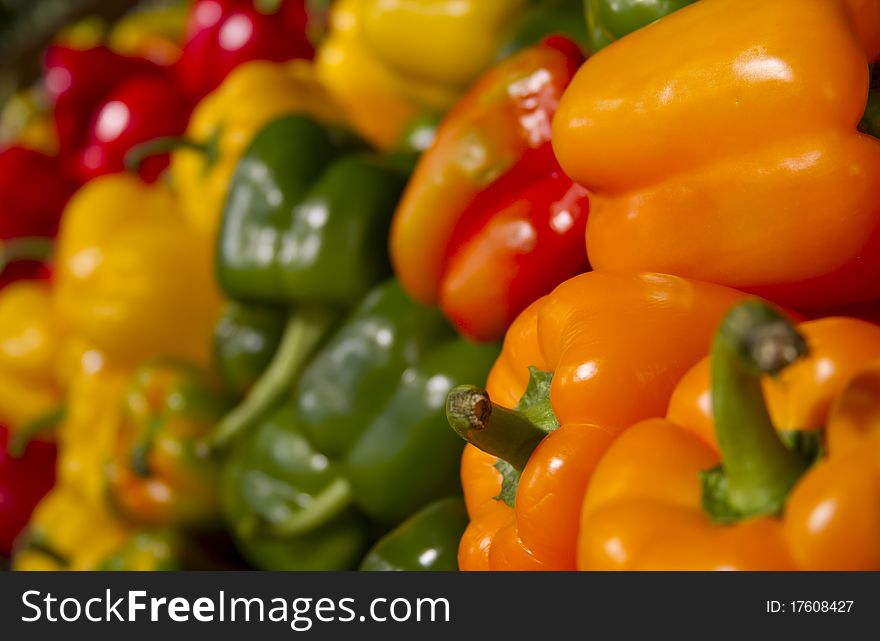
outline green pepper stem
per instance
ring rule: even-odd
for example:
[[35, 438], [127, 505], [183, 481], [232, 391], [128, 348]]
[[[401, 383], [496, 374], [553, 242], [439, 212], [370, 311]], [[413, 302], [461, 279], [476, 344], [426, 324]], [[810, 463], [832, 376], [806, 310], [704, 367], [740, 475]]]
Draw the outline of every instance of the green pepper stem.
[[343, 477], [339, 477], [320, 493], [315, 498], [312, 503], [300, 510], [291, 513], [284, 519], [266, 524], [266, 530], [274, 536], [283, 537], [291, 537], [301, 535], [315, 530], [325, 524], [338, 515], [350, 505], [352, 500], [352, 489], [348, 480]]
[[124, 158], [124, 165], [128, 171], [137, 172], [146, 159], [153, 156], [169, 153], [184, 148], [199, 152], [205, 155], [207, 165], [212, 165], [216, 162], [218, 153], [216, 140], [212, 139], [206, 142], [200, 142], [184, 136], [166, 136], [153, 139], [135, 146], [127, 152]]
[[780, 312], [763, 302], [755, 300], [738, 305], [725, 318], [714, 340], [712, 351], [712, 396], [717, 438], [722, 455], [723, 467], [728, 479], [728, 502], [744, 516], [779, 513], [789, 491], [805, 470], [808, 464], [795, 452], [784, 445], [772, 423], [763, 394], [761, 379], [766, 374], [775, 375], [808, 353], [804, 339]]
[[332, 327], [337, 317], [330, 309], [319, 307], [303, 307], [294, 312], [288, 320], [278, 348], [270, 364], [252, 387], [245, 399], [216, 425], [210, 441], [214, 447], [223, 447], [239, 434], [245, 432], [265, 415], [293, 386], [295, 380]]
[[534, 450], [548, 433], [519, 412], [505, 408], [493, 402], [486, 390], [470, 385], [462, 385], [453, 389], [448, 395], [446, 410], [450, 426], [465, 440], [483, 451], [507, 462], [518, 471], [523, 471]]
[[26, 533], [23, 537], [24, 543], [21, 545], [16, 544], [16, 549], [14, 553], [17, 555], [23, 552], [28, 551], [41, 554], [53, 561], [63, 568], [69, 568], [71, 564], [71, 559], [58, 551], [42, 538], [38, 539], [29, 537]]
[[130, 462], [133, 471], [139, 478], [148, 478], [151, 474], [151, 468], [149, 460], [158, 435], [162, 427], [164, 421], [159, 417], [153, 417], [149, 422], [143, 438], [136, 442], [132, 448]]
[[0, 242], [0, 274], [13, 262], [27, 260], [45, 262], [52, 256], [54, 249], [54, 242], [53, 238], [37, 237], [21, 237]]
[[7, 453], [13, 458], [20, 458], [24, 453], [30, 441], [39, 435], [57, 427], [64, 419], [67, 409], [63, 406], [59, 406], [23, 424], [20, 429], [16, 430], [14, 434], [7, 443]]

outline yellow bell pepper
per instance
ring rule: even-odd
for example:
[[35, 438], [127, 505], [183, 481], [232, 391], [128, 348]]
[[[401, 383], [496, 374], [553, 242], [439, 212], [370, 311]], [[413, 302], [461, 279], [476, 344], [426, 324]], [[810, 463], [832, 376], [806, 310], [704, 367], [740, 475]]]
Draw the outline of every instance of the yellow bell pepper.
[[190, 3], [179, 1], [169, 4], [165, 3], [138, 7], [124, 16], [114, 25], [107, 38], [107, 42], [111, 49], [123, 55], [143, 57], [161, 65], [173, 64], [181, 56], [181, 44], [184, 38]]
[[88, 339], [114, 366], [133, 367], [149, 358], [157, 356], [179, 357], [199, 364], [209, 363], [213, 329], [219, 306], [219, 296], [214, 281], [212, 243], [187, 225], [169, 188], [163, 184], [148, 186], [130, 174], [115, 174], [94, 180], [78, 191], [66, 208], [58, 241], [55, 289], [56, 311], [71, 333]]
[[75, 22], [63, 25], [54, 36], [53, 43], [62, 46], [74, 49], [83, 50], [99, 46], [104, 43], [109, 26], [106, 20], [98, 16], [88, 16]]
[[507, 27], [526, 4], [525, 0], [338, 0], [331, 10], [329, 35], [319, 50], [316, 63], [319, 76], [347, 112], [348, 119], [360, 134], [381, 148], [388, 148], [396, 142], [408, 121], [424, 110], [445, 111], [494, 60]]
[[172, 179], [180, 194], [185, 215], [196, 228], [212, 239], [218, 229], [229, 183], [240, 158], [257, 132], [275, 118], [288, 113], [304, 113], [327, 122], [342, 121], [342, 113], [316, 78], [310, 63], [303, 61], [280, 63], [257, 61], [242, 65], [232, 72], [218, 89], [200, 102], [193, 113], [185, 140], [172, 155], [171, 170]]
[[109, 489], [106, 470], [113, 454], [120, 427], [120, 411], [121, 397], [129, 372], [108, 366], [99, 352], [93, 350], [83, 352], [80, 371], [73, 376], [69, 386], [64, 419], [58, 429], [59, 450], [57, 472], [59, 483], [75, 489], [80, 497], [96, 506], [106, 505]]
[[59, 484], [43, 499], [34, 512], [22, 540], [23, 545], [14, 555], [12, 569], [23, 571], [85, 570], [97, 570], [108, 557], [127, 543], [132, 535], [130, 528], [106, 509], [87, 501], [72, 488]]
[[7, 425], [14, 431], [29, 421], [49, 413], [61, 404], [62, 393], [56, 377], [56, 356], [60, 340], [58, 325], [54, 318], [49, 284], [44, 281], [17, 281], [0, 290], [0, 423]]
[[35, 150], [51, 155], [58, 151], [58, 141], [51, 112], [41, 91], [35, 88], [19, 90], [8, 100], [0, 113], [0, 145], [5, 146], [15, 145]]

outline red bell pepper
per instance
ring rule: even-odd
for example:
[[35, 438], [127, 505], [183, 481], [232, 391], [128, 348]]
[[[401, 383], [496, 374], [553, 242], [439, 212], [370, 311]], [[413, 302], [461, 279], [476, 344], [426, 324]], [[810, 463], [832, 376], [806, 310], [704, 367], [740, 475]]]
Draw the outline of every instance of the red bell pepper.
[[0, 152], [0, 192], [3, 198], [3, 205], [0, 211], [0, 241], [23, 237], [53, 237], [57, 232], [62, 211], [76, 187], [75, 181], [67, 177], [58, 158], [31, 149], [20, 147], [10, 147]]
[[311, 58], [315, 52], [307, 36], [308, 16], [305, 0], [196, 0], [191, 8], [182, 55], [177, 65], [180, 84], [191, 98], [199, 99], [219, 86], [228, 74], [240, 64], [254, 60], [284, 61], [296, 58]]
[[589, 207], [588, 192], [565, 176], [550, 149], [550, 126], [561, 96], [584, 59], [576, 43], [562, 37], [552, 37], [538, 45], [512, 56], [487, 73], [441, 123], [434, 146], [423, 155], [394, 218], [391, 241], [392, 258], [398, 275], [410, 295], [425, 304], [438, 305], [463, 334], [478, 340], [500, 339], [511, 322], [527, 306], [565, 280], [590, 268], [582, 241]]
[[75, 182], [67, 176], [59, 159], [34, 150], [20, 147], [10, 147], [0, 152], [0, 192], [3, 196], [3, 205], [0, 211], [0, 287], [20, 279], [45, 277], [47, 268], [41, 263], [50, 249], [42, 239], [49, 239], [55, 236], [64, 207], [76, 188]]
[[80, 149], [86, 140], [88, 126], [101, 103], [122, 81], [146, 73], [159, 73], [159, 67], [144, 59], [122, 56], [103, 46], [86, 49], [76, 49], [55, 44], [47, 50], [45, 61], [45, 86], [53, 111], [58, 136], [59, 148], [62, 153], [73, 152]]
[[[125, 155], [137, 145], [160, 137], [181, 135], [186, 129], [192, 106], [180, 93], [171, 78], [153, 74], [144, 74], [122, 83], [103, 101], [94, 114], [85, 144], [79, 153], [75, 165], [78, 177], [84, 182], [101, 175], [122, 171], [125, 167]], [[169, 164], [169, 154], [148, 156], [139, 166], [139, 173], [146, 182], [153, 182]]]
[[37, 440], [30, 441], [21, 456], [17, 457], [11, 455], [8, 451], [9, 432], [7, 427], [0, 425], [0, 557], [9, 557], [16, 538], [27, 524], [34, 509], [39, 502], [55, 483], [56, 447], [54, 443]]
[[[80, 50], [56, 45], [47, 51], [45, 84], [52, 104], [61, 154], [72, 159], [71, 172], [83, 182], [100, 175], [124, 170], [123, 158], [132, 147], [160, 136], [176, 136], [184, 132], [192, 106], [176, 86], [171, 72], [144, 59], [120, 55], [103, 46]], [[167, 156], [153, 159], [142, 168], [141, 174], [146, 179], [154, 179], [168, 162]]]

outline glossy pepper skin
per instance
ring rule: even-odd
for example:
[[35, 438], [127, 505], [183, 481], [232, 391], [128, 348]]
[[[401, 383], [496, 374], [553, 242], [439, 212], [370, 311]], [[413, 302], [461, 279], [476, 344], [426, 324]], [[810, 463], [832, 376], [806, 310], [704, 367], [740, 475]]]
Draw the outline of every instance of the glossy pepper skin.
[[359, 302], [368, 291], [391, 273], [385, 245], [392, 215], [406, 181], [409, 162], [368, 151], [362, 142], [339, 128], [328, 127], [305, 115], [290, 115], [271, 122], [254, 139], [237, 168], [230, 190], [218, 242], [217, 275], [223, 291], [231, 298], [247, 302], [285, 306], [287, 314], [284, 331], [272, 361], [241, 403], [217, 427], [214, 437], [215, 444], [228, 443], [286, 394], [317, 346], [324, 340], [340, 316]]
[[361, 152], [363, 144], [342, 132], [326, 127], [306, 116], [287, 116], [272, 122], [256, 136], [235, 172], [218, 242], [218, 277], [224, 292], [232, 298], [275, 304], [303, 300], [342, 305], [355, 302], [390, 271], [383, 245], [390, 225], [390, 217], [406, 182], [406, 175], [379, 156]]
[[326, 91], [317, 81], [310, 64], [300, 61], [282, 64], [258, 61], [242, 65], [232, 72], [219, 88], [203, 99], [195, 108], [186, 131], [186, 144], [179, 145], [172, 155], [171, 176], [180, 197], [184, 213], [194, 227], [213, 240], [218, 232], [228, 188], [237, 165], [254, 136], [272, 120], [289, 113], [305, 113], [326, 122], [340, 122], [343, 116]]
[[148, 186], [129, 174], [115, 174], [92, 181], [77, 193], [66, 208], [58, 243], [54, 294], [57, 313], [72, 333], [86, 338], [114, 364], [133, 367], [158, 354], [202, 364], [208, 364], [214, 323], [219, 309], [219, 299], [211, 266], [211, 244], [187, 225], [169, 188], [163, 184]]
[[[880, 344], [880, 328], [852, 319], [828, 318], [795, 326], [763, 303], [748, 302], [730, 311], [716, 337], [711, 360], [683, 379], [667, 418], [637, 423], [612, 445], [595, 472], [584, 500], [578, 547], [578, 564], [581, 569], [748, 570], [878, 570], [880, 561], [874, 542], [880, 532], [880, 514], [876, 499], [880, 486], [876, 430], [878, 375], [876, 355]], [[824, 448], [817, 453], [791, 448], [789, 419], [798, 421], [795, 434], [811, 434]], [[696, 397], [710, 398], [699, 411], [692, 410]], [[605, 547], [612, 536], [616, 542], [614, 555]], [[768, 381], [765, 376], [781, 373], [783, 381]], [[711, 387], [706, 376], [706, 369], [712, 368]], [[724, 478], [724, 485], [706, 481]]]
[[150, 362], [136, 370], [122, 395], [114, 454], [108, 466], [110, 500], [116, 510], [133, 523], [151, 527], [207, 528], [219, 522], [219, 501], [216, 488], [219, 476], [218, 464], [211, 458], [206, 436], [229, 406], [217, 384], [205, 373], [182, 363]]
[[594, 53], [615, 41], [664, 17], [694, 2], [696, 0], [583, 0], [583, 6], [586, 17], [590, 51]]
[[[461, 570], [574, 570], [580, 506], [591, 472], [614, 437], [641, 417], [662, 415], [679, 378], [706, 353], [713, 333], [724, 313], [744, 295], [724, 287], [660, 274], [617, 275], [593, 271], [566, 281], [549, 295], [537, 301], [518, 317], [507, 333], [503, 350], [487, 380], [488, 395], [465, 388], [455, 412], [450, 398], [450, 420], [461, 434], [487, 451], [468, 445], [462, 458], [461, 475], [470, 521], [460, 545], [459, 563]], [[475, 401], [482, 399], [484, 407], [492, 406], [491, 414], [503, 427], [495, 432], [493, 420], [485, 431], [470, 429]], [[501, 468], [520, 475], [514, 498], [510, 481], [503, 487], [497, 457], [485, 451], [503, 455], [509, 464]], [[524, 413], [533, 419], [541, 412], [541, 428], [516, 419]], [[512, 506], [498, 498], [506, 487]]]
[[411, 302], [393, 279], [372, 291], [305, 368], [287, 402], [240, 443], [225, 471], [224, 507], [243, 555], [259, 567], [270, 569], [354, 569], [373, 540], [371, 522], [385, 527], [396, 525], [436, 499], [455, 494], [458, 488], [457, 467], [461, 444], [445, 427], [444, 408], [447, 391], [463, 380], [483, 378], [498, 350], [493, 346], [479, 346], [461, 341], [438, 313]]
[[[159, 74], [145, 74], [121, 81], [97, 107], [91, 119], [87, 135], [75, 166], [78, 177], [83, 183], [102, 175], [124, 171], [126, 155], [136, 146], [159, 137], [181, 135], [186, 129], [192, 105], [181, 93], [169, 75]], [[168, 166], [170, 159], [167, 153], [146, 158], [139, 168], [140, 177], [149, 182], [155, 181]]]
[[318, 51], [316, 62], [319, 76], [346, 111], [347, 119], [360, 135], [381, 148], [389, 148], [397, 141], [406, 123], [423, 110], [444, 111], [451, 107], [472, 82], [492, 63], [508, 28], [526, 4], [524, 0], [468, 0], [461, 2], [446, 0], [430, 0], [419, 2], [368, 0], [340, 0], [331, 7], [329, 33]]
[[393, 530], [372, 547], [358, 568], [363, 571], [454, 571], [458, 570], [457, 553], [459, 541], [468, 523], [466, 508], [461, 498], [446, 498], [430, 504]]
[[553, 145], [564, 171], [591, 191], [593, 210], [587, 228], [587, 250], [594, 268], [621, 271], [651, 269], [746, 289], [796, 309], [816, 309], [874, 299], [880, 295], [880, 286], [872, 276], [880, 262], [880, 208], [875, 197], [880, 183], [880, 142], [856, 129], [865, 109], [869, 86], [869, 65], [880, 53], [880, 3], [869, 0], [775, 0], [745, 4], [730, 0], [703, 0], [641, 30], [590, 59], [578, 73], [562, 101], [554, 123]]
[[60, 152], [65, 153], [75, 152], [83, 147], [91, 122], [97, 109], [110, 93], [124, 81], [140, 75], [161, 74], [160, 68], [145, 59], [118, 55], [106, 46], [78, 49], [54, 44], [48, 49], [45, 59], [45, 85], [49, 101], [52, 105]]
[[53, 487], [55, 480], [56, 447], [54, 443], [40, 440], [31, 440], [21, 455], [13, 456], [8, 450], [10, 431], [6, 426], [0, 426], [0, 557], [9, 558], [15, 540], [27, 524], [34, 509], [41, 499]]
[[305, 0], [283, 0], [272, 3], [249, 0], [195, 0], [190, 8], [182, 54], [176, 65], [176, 69], [180, 84], [193, 99], [200, 99], [218, 87], [233, 70], [244, 63], [255, 60], [282, 62], [297, 58], [311, 58], [314, 50], [307, 36], [308, 17]]
[[480, 340], [498, 339], [517, 314], [562, 281], [589, 268], [582, 241], [589, 205], [587, 192], [562, 174], [550, 147], [550, 123], [563, 92], [584, 58], [575, 44], [566, 39], [551, 38], [504, 61], [484, 75], [440, 125], [434, 146], [422, 156], [395, 215], [390, 244], [395, 271], [409, 293], [424, 304], [438, 305], [465, 335]]

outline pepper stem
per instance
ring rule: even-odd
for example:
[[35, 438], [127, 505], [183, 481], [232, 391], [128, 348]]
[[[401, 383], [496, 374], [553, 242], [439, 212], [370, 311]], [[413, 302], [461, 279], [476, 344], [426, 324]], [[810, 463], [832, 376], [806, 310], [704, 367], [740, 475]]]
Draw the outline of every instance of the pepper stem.
[[217, 142], [215, 137], [204, 143], [185, 136], [167, 136], [157, 138], [137, 145], [128, 151], [124, 158], [124, 165], [128, 171], [137, 172], [145, 160], [150, 157], [168, 153], [184, 148], [199, 152], [205, 155], [207, 165], [211, 166], [216, 162], [218, 153]]
[[59, 406], [48, 411], [23, 424], [19, 429], [14, 432], [7, 444], [7, 452], [10, 457], [17, 459], [24, 455], [25, 450], [30, 442], [39, 435], [56, 428], [64, 419], [67, 409], [63, 406]]
[[45, 262], [52, 256], [54, 249], [54, 242], [52, 238], [38, 237], [21, 237], [0, 242], [0, 274], [13, 262], [27, 260]]
[[272, 535], [280, 537], [294, 537], [314, 530], [325, 524], [338, 515], [351, 504], [352, 496], [352, 489], [348, 480], [342, 476], [335, 480], [315, 498], [313, 502], [303, 509], [289, 514], [284, 520], [271, 522], [266, 528]]
[[245, 399], [216, 425], [210, 441], [214, 447], [224, 447], [236, 436], [246, 431], [258, 421], [291, 389], [296, 378], [308, 362], [311, 356], [331, 329], [337, 316], [325, 307], [302, 307], [291, 315], [287, 322], [281, 341], [272, 361], [251, 389]]
[[761, 381], [763, 375], [775, 375], [808, 353], [805, 340], [781, 313], [764, 302], [756, 300], [737, 305], [726, 317], [714, 340], [712, 351], [712, 395], [717, 437], [727, 478], [727, 502], [742, 517], [777, 513], [781, 510], [789, 491], [808, 466], [807, 461], [784, 444], [774, 427], [765, 402]]
[[148, 478], [151, 474], [150, 457], [158, 435], [163, 425], [163, 419], [160, 417], [153, 417], [149, 422], [143, 438], [136, 442], [132, 448], [130, 456], [130, 462], [133, 472], [140, 478]]
[[524, 469], [533, 451], [549, 432], [530, 420], [521, 412], [505, 408], [493, 402], [486, 390], [470, 385], [462, 385], [453, 389], [448, 396], [446, 410], [449, 424], [463, 439], [485, 452], [505, 461], [520, 472]]

